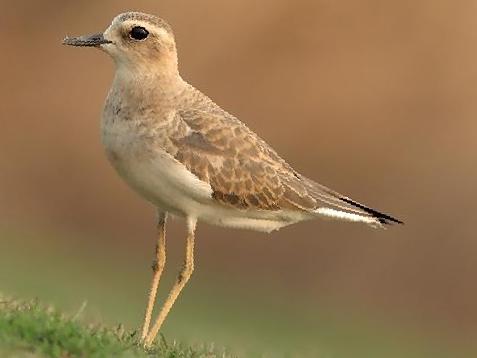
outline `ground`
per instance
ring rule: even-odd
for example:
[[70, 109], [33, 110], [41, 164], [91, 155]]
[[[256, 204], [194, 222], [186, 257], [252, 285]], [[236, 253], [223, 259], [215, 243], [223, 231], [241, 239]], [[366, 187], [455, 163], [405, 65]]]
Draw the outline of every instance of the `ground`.
[[226, 358], [232, 356], [218, 350], [211, 345], [199, 347], [192, 347], [174, 342], [168, 342], [164, 336], [160, 337], [159, 342], [150, 351], [145, 351], [138, 342], [137, 331], [127, 331], [120, 325], [116, 327], [107, 327], [96, 325], [87, 325], [81, 321], [81, 311], [71, 316], [66, 316], [53, 308], [44, 306], [37, 301], [22, 301], [1, 297], [0, 302], [0, 356], [5, 357], [145, 357], [189, 358], [216, 357]]

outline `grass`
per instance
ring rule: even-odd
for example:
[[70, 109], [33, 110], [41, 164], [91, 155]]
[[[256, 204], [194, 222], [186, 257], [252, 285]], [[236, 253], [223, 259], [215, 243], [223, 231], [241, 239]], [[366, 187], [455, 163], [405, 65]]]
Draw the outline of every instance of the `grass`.
[[114, 328], [95, 325], [87, 325], [78, 319], [79, 314], [67, 316], [52, 308], [44, 306], [37, 301], [22, 301], [0, 297], [0, 356], [5, 357], [124, 357], [204, 358], [227, 358], [232, 356], [214, 349], [213, 345], [192, 347], [174, 342], [167, 342], [163, 335], [155, 346], [146, 351], [139, 345], [137, 331], [127, 331], [120, 325]]
[[[54, 304], [56, 311], [34, 301], [17, 301], [0, 297], [0, 347], [0, 357], [187, 357], [231, 357], [203, 342], [218, 342], [235, 356], [249, 358], [462, 358], [477, 357], [477, 349], [474, 337], [460, 336], [458, 328], [439, 324], [416, 324], [415, 313], [404, 308], [393, 312], [375, 310], [330, 297], [309, 301], [302, 292], [293, 290], [285, 291], [260, 278], [250, 284], [250, 277], [221, 277], [216, 270], [207, 272], [202, 264], [162, 330], [166, 337], [150, 352], [146, 352], [137, 345], [137, 336], [127, 328], [136, 328], [140, 323], [151, 273], [145, 266], [149, 256], [140, 254], [141, 250], [108, 250], [100, 245], [101, 240], [92, 240], [82, 235], [59, 235], [5, 231], [0, 226], [0, 291], [18, 297], [39, 297], [40, 301]], [[162, 279], [160, 297], [165, 295], [175, 279], [175, 270], [169, 270]], [[89, 306], [78, 314], [67, 316], [58, 312], [76, 312], [86, 299]], [[169, 261], [171, 267], [179, 266], [183, 258], [179, 256]], [[99, 325], [91, 325], [84, 322], [99, 322]], [[182, 344], [173, 342], [171, 336]]]

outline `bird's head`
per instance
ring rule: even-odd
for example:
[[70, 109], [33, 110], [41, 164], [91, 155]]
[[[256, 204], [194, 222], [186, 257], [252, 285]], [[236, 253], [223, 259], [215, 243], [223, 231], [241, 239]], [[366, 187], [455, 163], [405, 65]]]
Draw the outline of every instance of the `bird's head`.
[[119, 69], [132, 71], [139, 70], [149, 70], [154, 69], [161, 72], [177, 72], [177, 52], [173, 33], [171, 27], [163, 20], [155, 16], [138, 12], [126, 12], [115, 17], [111, 25], [102, 33], [76, 37], [68, 37], [62, 42], [66, 45], [74, 46], [93, 47], [98, 48], [109, 54], [113, 59]]

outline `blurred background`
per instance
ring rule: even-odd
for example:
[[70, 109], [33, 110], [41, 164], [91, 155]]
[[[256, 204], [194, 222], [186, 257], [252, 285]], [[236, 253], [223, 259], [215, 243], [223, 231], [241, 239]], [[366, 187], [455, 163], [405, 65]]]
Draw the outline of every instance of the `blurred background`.
[[[86, 319], [134, 328], [140, 325], [151, 275], [150, 265], [155, 241], [155, 210], [129, 189], [107, 163], [99, 139], [99, 117], [114, 71], [112, 61], [99, 51], [61, 47], [62, 37], [102, 31], [120, 11], [138, 10], [164, 16], [176, 31], [182, 76], [254, 129], [300, 172], [351, 197], [406, 221], [406, 225], [382, 231], [355, 224], [318, 221], [299, 224], [269, 235], [200, 225], [198, 231], [196, 273], [164, 325], [165, 338], [191, 342], [212, 342], [245, 357], [473, 357], [477, 351], [477, 238], [475, 234], [476, 207], [477, 55], [477, 2], [468, 1], [332, 1], [328, 0], [156, 1], [1, 1], [0, 108], [0, 289], [4, 294], [39, 298], [74, 313], [87, 300]], [[169, 257], [160, 297], [165, 296], [181, 264], [184, 241], [184, 223], [176, 219], [168, 225]]]

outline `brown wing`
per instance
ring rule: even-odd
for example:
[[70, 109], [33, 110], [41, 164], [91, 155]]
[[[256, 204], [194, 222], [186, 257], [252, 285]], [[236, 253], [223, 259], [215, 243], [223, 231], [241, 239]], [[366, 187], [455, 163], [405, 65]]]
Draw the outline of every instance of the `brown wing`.
[[177, 132], [171, 138], [176, 147], [175, 158], [182, 163], [200, 179], [210, 184], [213, 191], [213, 198], [224, 205], [240, 209], [280, 210], [284, 209], [299, 210], [311, 213], [319, 207], [326, 206], [344, 211], [375, 218], [383, 224], [394, 222], [401, 223], [399, 220], [358, 203], [299, 174], [260, 138], [237, 119], [226, 112], [218, 109], [214, 111], [205, 111], [195, 110], [178, 112], [179, 120], [186, 124], [187, 130]]
[[241, 209], [247, 209], [252, 208], [266, 210], [292, 209], [297, 210], [311, 211], [317, 207], [317, 202], [303, 183], [301, 176], [297, 173], [264, 142], [243, 124], [232, 116], [224, 112], [213, 113], [202, 111], [183, 111], [178, 114], [190, 129], [184, 134], [172, 139], [178, 150], [175, 157], [200, 179], [210, 184], [213, 190], [213, 198], [226, 205]]

